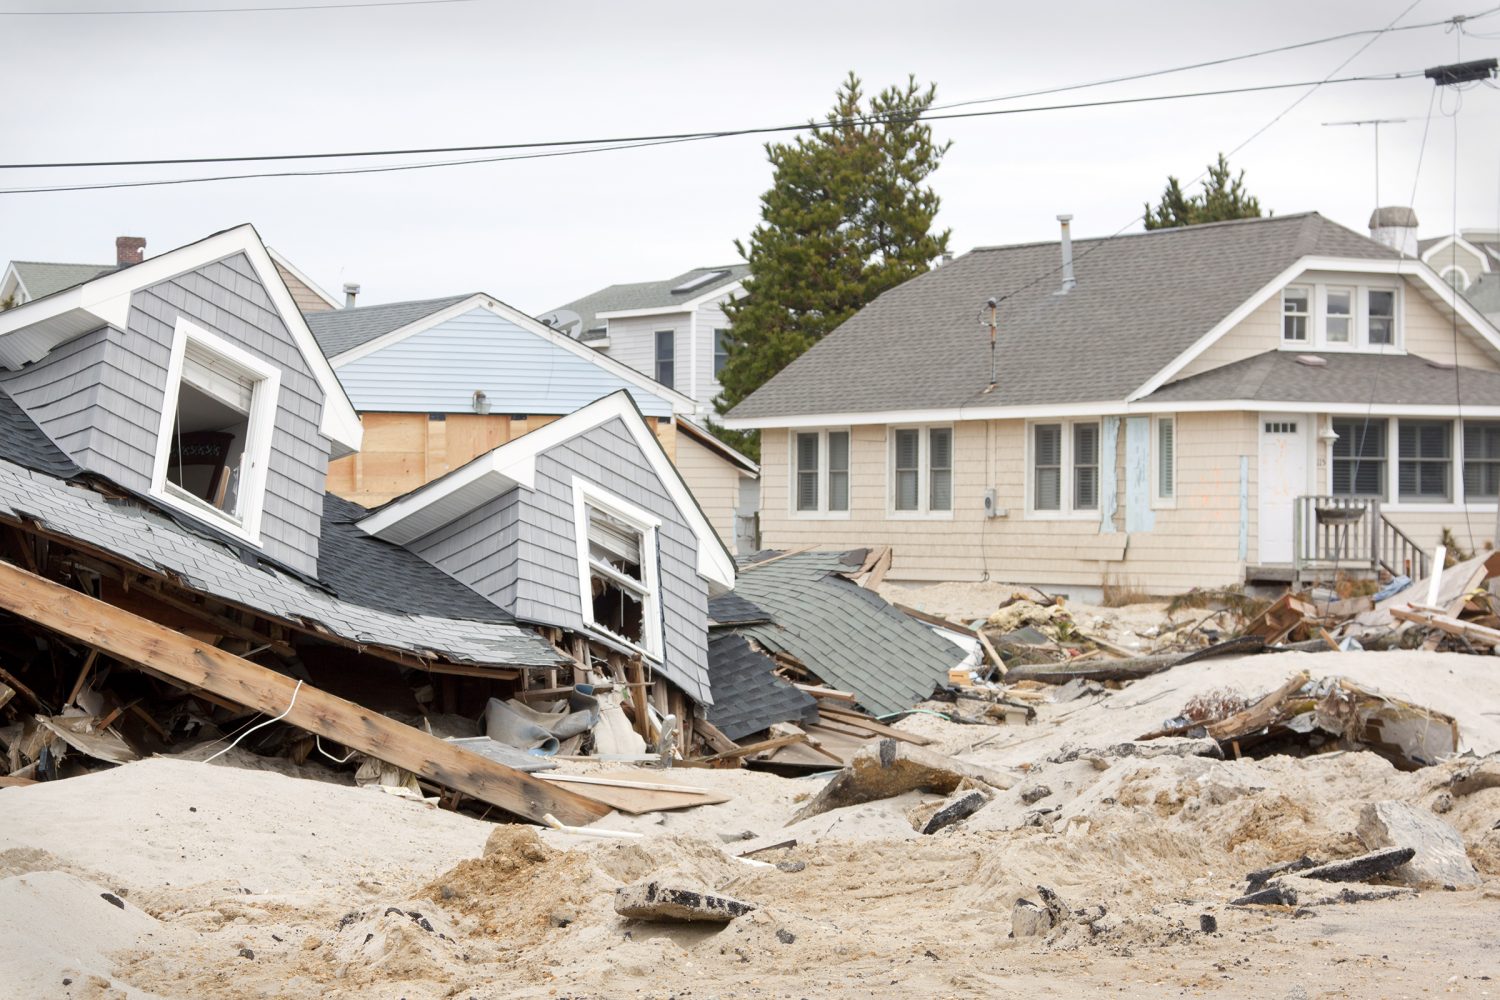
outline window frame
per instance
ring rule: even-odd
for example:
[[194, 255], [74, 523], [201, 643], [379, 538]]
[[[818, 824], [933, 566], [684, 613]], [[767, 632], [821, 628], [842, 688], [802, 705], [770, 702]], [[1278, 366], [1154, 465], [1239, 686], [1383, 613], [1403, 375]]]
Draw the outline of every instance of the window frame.
[[[1471, 502], [1467, 478], [1470, 459], [1467, 454], [1469, 436], [1471, 428], [1483, 427], [1500, 436], [1500, 420], [1482, 418], [1455, 422], [1459, 425], [1458, 441], [1455, 449], [1458, 468], [1456, 480], [1457, 492], [1464, 502]], [[1493, 504], [1500, 503], [1500, 493], [1492, 497], [1480, 492], [1474, 494], [1473, 503], [1484, 504]], [[1500, 481], [1500, 455], [1494, 458], [1474, 458], [1475, 463], [1482, 466], [1493, 465], [1497, 467], [1496, 478]]]
[[[850, 428], [846, 426], [819, 428], [789, 428], [787, 442], [788, 474], [787, 506], [790, 517], [804, 519], [848, 519], [852, 508], [853, 464], [854, 439]], [[818, 505], [816, 509], [806, 510], [799, 509], [797, 503], [799, 490], [798, 441], [800, 435], [815, 434], [818, 440], [817, 487]], [[848, 467], [845, 472], [848, 481], [844, 509], [831, 509], [829, 505], [830, 463], [829, 435], [844, 434], [848, 443], [847, 452]]]
[[[676, 359], [676, 330], [655, 330], [653, 336], [653, 374], [656, 381], [670, 389], [675, 389]], [[664, 358], [662, 352], [663, 338], [671, 347], [670, 355]], [[670, 366], [670, 378], [665, 380], [661, 377], [664, 363]]]
[[729, 354], [724, 342], [730, 334], [730, 328], [713, 328], [713, 369], [712, 376], [714, 382], [718, 383], [724, 367], [728, 362]]
[[[1280, 323], [1279, 340], [1284, 345], [1307, 347], [1312, 344], [1315, 324], [1315, 312], [1316, 286], [1308, 284], [1288, 284], [1282, 288], [1280, 296]], [[1296, 290], [1307, 292], [1305, 311], [1291, 312], [1287, 310], [1288, 293]], [[1300, 339], [1287, 336], [1287, 319], [1296, 317], [1304, 319], [1303, 335]]]
[[[1368, 417], [1372, 421], [1385, 421], [1386, 427], [1384, 439], [1386, 467], [1382, 478], [1380, 498], [1383, 509], [1414, 513], [1451, 513], [1467, 509], [1472, 512], [1494, 512], [1497, 507], [1497, 498], [1481, 496], [1472, 498], [1468, 496], [1464, 480], [1464, 463], [1465, 436], [1471, 424], [1500, 424], [1500, 420], [1480, 417], [1460, 420], [1455, 417], [1403, 417], [1373, 413]], [[1399, 492], [1400, 426], [1403, 419], [1413, 423], [1442, 422], [1449, 426], [1449, 484], [1450, 500], [1402, 499]], [[1333, 495], [1334, 442], [1330, 442], [1323, 452], [1327, 465], [1326, 492]], [[1333, 414], [1332, 419], [1342, 423], [1348, 422], [1363, 423], [1364, 415]]]
[[[1424, 505], [1449, 505], [1455, 503], [1459, 494], [1455, 476], [1457, 450], [1455, 446], [1455, 420], [1440, 418], [1397, 419], [1395, 441], [1396, 451], [1395, 460], [1396, 464], [1394, 486], [1390, 493], [1398, 504], [1405, 506]], [[1446, 433], [1444, 437], [1446, 456], [1429, 458], [1422, 454], [1420, 435], [1416, 439], [1418, 450], [1417, 456], [1409, 458], [1402, 453], [1400, 430], [1408, 424], [1416, 428], [1426, 425], [1441, 425]], [[1418, 485], [1420, 489], [1420, 468], [1430, 465], [1443, 467], [1445, 473], [1445, 493], [1442, 497], [1403, 494], [1401, 488], [1402, 465], [1413, 464], [1417, 467]]]
[[[952, 520], [957, 505], [956, 490], [956, 433], [951, 423], [887, 425], [886, 444], [886, 512], [888, 519], [903, 520]], [[904, 430], [917, 432], [917, 463], [915, 470], [918, 491], [916, 509], [897, 509], [897, 435]], [[949, 506], [945, 509], [931, 507], [931, 501], [933, 468], [931, 462], [931, 435], [933, 431], [946, 431], [949, 436], [949, 464], [946, 471], [949, 475]]]
[[[1404, 306], [1404, 288], [1401, 283], [1378, 280], [1361, 280], [1359, 276], [1324, 273], [1301, 278], [1282, 287], [1280, 295], [1278, 350], [1304, 352], [1405, 353]], [[1370, 297], [1372, 292], [1390, 292], [1393, 300], [1392, 344], [1370, 342]], [[1352, 297], [1349, 318], [1349, 340], [1332, 342], [1328, 337], [1328, 298], [1330, 292], [1349, 292]], [[1287, 293], [1295, 289], [1307, 289], [1309, 294], [1306, 318], [1307, 339], [1290, 341], [1286, 336], [1287, 316], [1304, 316], [1300, 313], [1288, 314], [1286, 310]]]
[[[1179, 489], [1178, 466], [1179, 440], [1177, 436], [1178, 424], [1176, 413], [1153, 415], [1151, 430], [1152, 435], [1150, 468], [1151, 478], [1151, 508], [1169, 510], [1177, 507]], [[1162, 466], [1161, 428], [1165, 425], [1171, 427], [1172, 451], [1169, 471], [1173, 489], [1169, 495], [1160, 490]]]
[[[1025, 424], [1025, 468], [1024, 472], [1025, 518], [1031, 520], [1070, 520], [1093, 521], [1098, 519], [1104, 506], [1102, 492], [1105, 481], [1102, 464], [1105, 451], [1103, 439], [1104, 421], [1099, 417], [1089, 418], [1056, 418], [1028, 420]], [[1040, 425], [1061, 425], [1059, 494], [1060, 506], [1058, 510], [1037, 509], [1035, 505], [1035, 428]], [[1077, 508], [1073, 507], [1074, 493], [1074, 463], [1075, 425], [1092, 424], [1096, 426], [1098, 454], [1095, 468], [1099, 470], [1096, 486], [1096, 505], [1091, 508]]]
[[[151, 497], [254, 545], [260, 546], [267, 480], [279, 397], [281, 369], [181, 315], [175, 323], [158, 426], [150, 489]], [[252, 382], [251, 397], [245, 441], [241, 451], [241, 476], [238, 488], [238, 514], [232, 514], [185, 491], [167, 479], [173, 429], [180, 396], [186, 352], [190, 343]]]
[[[576, 566], [579, 588], [581, 619], [587, 629], [606, 642], [625, 646], [659, 663], [664, 659], [664, 623], [660, 567], [659, 533], [661, 518], [579, 477], [573, 477], [573, 490]], [[642, 593], [642, 631], [645, 643], [639, 644], [594, 621], [591, 578], [592, 563], [589, 557], [588, 507], [593, 507], [628, 524], [642, 533], [642, 580], [637, 587], [634, 581], [626, 581], [626, 589]]]

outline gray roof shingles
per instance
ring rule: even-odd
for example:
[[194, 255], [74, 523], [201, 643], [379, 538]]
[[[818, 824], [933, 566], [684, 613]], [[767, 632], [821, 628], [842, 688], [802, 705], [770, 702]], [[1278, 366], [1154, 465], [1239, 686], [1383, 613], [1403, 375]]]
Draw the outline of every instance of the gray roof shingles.
[[30, 416], [0, 386], [0, 459], [61, 479], [70, 479], [81, 470], [36, 424]]
[[[1073, 241], [1077, 287], [1060, 296], [1060, 250], [1055, 242], [978, 249], [888, 291], [835, 330], [731, 411], [730, 418], [771, 418], [794, 415], [1122, 400], [1296, 260], [1311, 255], [1394, 260], [1397, 251], [1311, 213]], [[989, 336], [979, 317], [987, 299], [999, 296], [998, 385], [989, 392]]]
[[[568, 310], [578, 313], [582, 320], [580, 329], [571, 333], [575, 338], [604, 324], [596, 317], [602, 312], [658, 308], [667, 311], [678, 308], [684, 303], [742, 280], [750, 274], [748, 264], [733, 264], [714, 267], [699, 267], [665, 280], [612, 285], [557, 308], [552, 313]], [[672, 289], [679, 287], [695, 277], [714, 271], [726, 272], [724, 276], [685, 292], [674, 293]]]
[[731, 591], [724, 594], [711, 598], [708, 605], [709, 618], [712, 623], [719, 625], [735, 625], [769, 621], [771, 617], [765, 611], [746, 599], [739, 592]]
[[775, 662], [763, 652], [755, 649], [745, 637], [735, 632], [721, 631], [711, 637], [708, 648], [709, 677], [715, 703], [708, 709], [708, 720], [729, 738], [737, 741], [779, 722], [813, 722], [819, 719], [815, 699], [773, 674]]
[[403, 327], [470, 297], [476, 293], [466, 293], [445, 297], [313, 312], [304, 317], [320, 347], [328, 358], [333, 358], [379, 337]]
[[[1415, 405], [1460, 399], [1469, 405], [1500, 405], [1500, 373], [1440, 364], [1409, 354], [1378, 355], [1362, 353], [1300, 353], [1271, 351], [1167, 384], [1142, 400], [1147, 403], [1234, 400], [1265, 402]], [[1321, 359], [1322, 365], [1309, 365], [1298, 359]]]
[[856, 569], [843, 552], [815, 551], [790, 555], [762, 565], [744, 565], [738, 577], [735, 591], [772, 615], [772, 623], [740, 626], [736, 629], [768, 650], [794, 656], [828, 685], [855, 692], [861, 705], [877, 715], [903, 711], [932, 694], [935, 686], [946, 683], [948, 669], [964, 659], [959, 648], [877, 596], [839, 574]]
[[31, 299], [38, 299], [89, 281], [104, 274], [118, 270], [117, 265], [106, 265], [51, 262], [13, 261], [17, 274]]

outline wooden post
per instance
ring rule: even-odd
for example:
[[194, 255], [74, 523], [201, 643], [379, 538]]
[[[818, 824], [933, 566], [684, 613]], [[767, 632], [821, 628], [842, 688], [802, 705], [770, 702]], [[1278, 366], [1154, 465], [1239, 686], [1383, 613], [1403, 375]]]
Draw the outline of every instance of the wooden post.
[[608, 814], [610, 807], [492, 761], [321, 690], [26, 571], [0, 561], [0, 608], [99, 650], [123, 662], [140, 665], [190, 687], [199, 688], [330, 739], [458, 791], [538, 822], [548, 812], [584, 825]]

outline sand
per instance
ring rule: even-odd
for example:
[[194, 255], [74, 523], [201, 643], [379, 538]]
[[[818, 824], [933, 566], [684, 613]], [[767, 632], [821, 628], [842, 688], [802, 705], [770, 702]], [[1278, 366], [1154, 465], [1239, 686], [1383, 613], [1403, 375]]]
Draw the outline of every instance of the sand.
[[[786, 824], [818, 782], [743, 771], [642, 771], [642, 778], [716, 788], [732, 801], [684, 812], [608, 818], [599, 825], [646, 833], [640, 842], [607, 841], [491, 824], [378, 793], [276, 774], [156, 758], [67, 781], [0, 791], [0, 997], [333, 998], [1069, 996], [1375, 997], [1500, 994], [1500, 788], [1442, 805], [1484, 878], [1481, 889], [1314, 908], [1308, 915], [1229, 908], [1247, 870], [1307, 852], [1335, 858], [1362, 850], [1352, 833], [1362, 803], [1389, 798], [1437, 808], [1451, 764], [1405, 774], [1368, 752], [1232, 761], [1193, 757], [1070, 759], [1064, 748], [1116, 744], [1155, 726], [1195, 690], [1233, 683], [1256, 693], [1298, 669], [1334, 672], [1456, 714], [1476, 751], [1500, 750], [1494, 659], [1444, 654], [1330, 654], [1256, 657], [1183, 667], [1096, 699], [1043, 705], [1034, 726], [965, 727], [922, 715], [900, 722], [977, 762], [1023, 770], [1024, 780], [965, 822], [931, 837], [915, 834], [911, 821], [937, 798], [918, 792]], [[760, 907], [723, 929], [630, 922], [612, 913], [613, 889], [649, 876], [724, 892]], [[1046, 938], [1009, 938], [1011, 904], [1047, 884], [1075, 907], [1104, 906], [1093, 933], [1076, 927]], [[785, 867], [753, 866], [727, 856], [724, 844], [743, 835], [798, 840], [797, 846], [756, 856]], [[1202, 914], [1216, 917], [1217, 933], [1199, 931]]]

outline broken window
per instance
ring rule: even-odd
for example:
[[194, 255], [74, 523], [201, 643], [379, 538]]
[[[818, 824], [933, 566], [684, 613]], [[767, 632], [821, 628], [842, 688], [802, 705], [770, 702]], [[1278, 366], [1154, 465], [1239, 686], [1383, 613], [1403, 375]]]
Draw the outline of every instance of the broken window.
[[180, 321], [169, 369], [173, 376], [165, 394], [152, 491], [170, 503], [251, 538], [256, 536], [274, 421], [279, 373], [262, 361], [187, 322]]
[[581, 575], [586, 582], [585, 613], [588, 623], [599, 631], [653, 656], [659, 655], [661, 634], [656, 568], [656, 525], [649, 515], [583, 487], [576, 487], [580, 514], [578, 519], [583, 534]]

